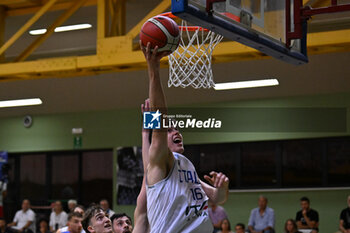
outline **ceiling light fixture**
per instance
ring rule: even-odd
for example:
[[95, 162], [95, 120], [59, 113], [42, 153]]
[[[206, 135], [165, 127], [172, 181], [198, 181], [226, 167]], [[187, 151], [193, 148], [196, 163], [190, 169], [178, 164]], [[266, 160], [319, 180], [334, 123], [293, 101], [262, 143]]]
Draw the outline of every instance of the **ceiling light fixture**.
[[[92, 27], [92, 25], [90, 24], [77, 24], [75, 25], [71, 25], [56, 27], [54, 31], [57, 32], [63, 32], [77, 30], [87, 29]], [[33, 30], [29, 31], [29, 34], [34, 35], [39, 35], [43, 34], [47, 32], [47, 29], [35, 29], [37, 30]]]
[[26, 99], [10, 100], [0, 101], [0, 108], [13, 107], [25, 106], [38, 105], [42, 104], [42, 100], [39, 98], [32, 98], [30, 99]]
[[277, 79], [267, 79], [263, 80], [259, 80], [243, 81], [236, 82], [222, 83], [216, 83], [214, 89], [217, 90], [226, 90], [233, 89], [250, 88], [257, 87], [272, 86], [279, 85], [279, 83]]

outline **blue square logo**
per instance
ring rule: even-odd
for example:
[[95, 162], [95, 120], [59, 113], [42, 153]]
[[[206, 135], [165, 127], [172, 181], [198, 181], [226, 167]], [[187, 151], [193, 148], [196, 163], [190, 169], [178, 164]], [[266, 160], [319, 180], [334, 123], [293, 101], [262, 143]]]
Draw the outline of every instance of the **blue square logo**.
[[163, 114], [161, 114], [158, 109], [156, 112], [144, 112], [143, 115], [143, 128], [146, 129], [160, 129], [161, 127], [161, 117], [159, 117]]

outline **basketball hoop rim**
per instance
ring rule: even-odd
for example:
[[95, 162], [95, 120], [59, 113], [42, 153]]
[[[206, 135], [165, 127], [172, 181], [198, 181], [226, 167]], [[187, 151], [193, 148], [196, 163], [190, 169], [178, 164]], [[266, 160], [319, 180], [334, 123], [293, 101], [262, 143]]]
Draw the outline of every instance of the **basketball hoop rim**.
[[[192, 32], [200, 30], [198, 31], [209, 31], [208, 29], [198, 26], [179, 26], [179, 29], [183, 31], [188, 31]], [[164, 16], [168, 17], [172, 19], [178, 19], [180, 18], [174, 15], [170, 12], [166, 12], [161, 14], [160, 15], [160, 16]]]

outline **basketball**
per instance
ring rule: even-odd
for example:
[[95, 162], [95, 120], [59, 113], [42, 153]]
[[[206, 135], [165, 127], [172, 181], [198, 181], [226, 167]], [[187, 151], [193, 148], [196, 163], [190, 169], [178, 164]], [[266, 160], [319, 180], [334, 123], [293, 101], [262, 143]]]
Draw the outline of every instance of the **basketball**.
[[150, 42], [152, 50], [156, 46], [158, 46], [158, 52], [167, 51], [174, 52], [177, 48], [179, 44], [180, 36], [178, 25], [173, 20], [168, 17], [164, 16], [156, 16], [151, 18], [144, 23], [141, 29], [140, 38], [142, 45], [146, 47], [148, 42]]

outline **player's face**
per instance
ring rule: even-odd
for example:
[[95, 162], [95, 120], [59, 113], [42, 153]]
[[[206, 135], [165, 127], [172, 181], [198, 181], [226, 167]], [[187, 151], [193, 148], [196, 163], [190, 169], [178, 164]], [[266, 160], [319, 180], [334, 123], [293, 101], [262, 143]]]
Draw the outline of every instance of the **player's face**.
[[184, 151], [183, 143], [183, 139], [181, 133], [177, 130], [179, 129], [173, 128], [169, 128], [168, 131], [168, 145], [169, 149], [173, 152], [176, 152], [182, 154]]
[[110, 220], [103, 211], [98, 211], [91, 219], [91, 224], [89, 227], [89, 231], [93, 233], [112, 233], [112, 225]]
[[82, 226], [81, 221], [82, 223], [82, 218], [76, 217], [72, 217], [70, 221], [69, 220], [68, 225], [70, 233], [80, 233], [82, 229]]
[[301, 206], [302, 210], [308, 210], [309, 208], [309, 203], [306, 201], [301, 201]]
[[132, 226], [131, 222], [128, 217], [124, 216], [114, 220], [113, 223], [113, 232], [116, 233], [131, 233], [132, 231]]

